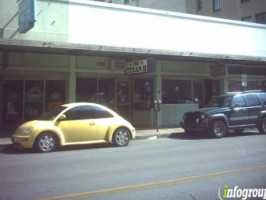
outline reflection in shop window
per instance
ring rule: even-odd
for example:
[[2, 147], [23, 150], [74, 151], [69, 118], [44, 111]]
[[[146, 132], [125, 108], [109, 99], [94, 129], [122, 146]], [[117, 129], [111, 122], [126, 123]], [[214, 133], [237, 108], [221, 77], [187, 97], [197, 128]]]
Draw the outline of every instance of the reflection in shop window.
[[24, 118], [25, 116], [25, 121], [32, 120], [38, 118], [43, 112], [44, 105], [43, 107], [44, 93], [43, 91], [44, 87], [44, 81], [36, 80], [32, 81], [26, 81], [25, 84], [25, 93], [24, 97], [25, 105], [25, 109], [24, 114], [25, 112]]
[[[242, 83], [240, 80], [229, 80], [229, 92], [236, 92], [241, 91], [243, 90]], [[247, 84], [247, 88], [246, 86], [245, 90], [262, 90], [263, 88], [262, 81], [248, 81]]]
[[49, 80], [47, 81], [46, 82], [45, 105], [46, 111], [50, 111], [58, 107], [65, 102], [65, 81], [63, 80]]
[[146, 110], [151, 109], [153, 100], [153, 85], [152, 80], [148, 80], [138, 79], [139, 80], [135, 80], [135, 84], [133, 98], [134, 108], [137, 109], [141, 109]]
[[191, 88], [191, 81], [189, 80], [163, 80], [162, 83], [162, 103], [165, 104], [175, 104], [192, 103]]
[[2, 120], [3, 125], [12, 125], [17, 124], [22, 122], [23, 99], [23, 81], [18, 80], [20, 81], [5, 81], [3, 87], [3, 122]]
[[77, 91], [76, 95], [78, 103], [79, 102], [90, 102], [97, 103], [103, 105], [104, 105], [110, 108], [114, 108], [114, 81], [110, 79], [102, 79], [82, 78], [77, 78], [76, 91]]

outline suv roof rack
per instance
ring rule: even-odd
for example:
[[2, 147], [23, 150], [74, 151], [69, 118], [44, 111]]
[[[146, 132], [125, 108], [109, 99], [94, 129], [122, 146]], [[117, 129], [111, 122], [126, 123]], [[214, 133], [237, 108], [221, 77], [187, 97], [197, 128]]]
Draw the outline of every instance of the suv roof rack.
[[263, 90], [245, 90], [247, 91], [243, 91], [243, 93], [247, 93], [258, 92], [263, 92]]
[[242, 91], [230, 92], [226, 92], [226, 95], [242, 94], [245, 93], [251, 93], [262, 92], [266, 92], [263, 90], [245, 90], [247, 91]]

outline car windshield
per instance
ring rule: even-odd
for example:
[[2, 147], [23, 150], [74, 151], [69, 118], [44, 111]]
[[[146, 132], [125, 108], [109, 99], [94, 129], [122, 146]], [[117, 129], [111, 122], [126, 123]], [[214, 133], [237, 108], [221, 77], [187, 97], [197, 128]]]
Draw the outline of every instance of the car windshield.
[[215, 97], [209, 102], [208, 107], [229, 107], [231, 103], [232, 99], [232, 97], [230, 96], [218, 96], [220, 97]]
[[42, 115], [41, 116], [39, 120], [52, 120], [60, 113], [65, 109], [67, 108], [65, 107], [62, 106], [58, 107], [49, 112], [47, 112]]

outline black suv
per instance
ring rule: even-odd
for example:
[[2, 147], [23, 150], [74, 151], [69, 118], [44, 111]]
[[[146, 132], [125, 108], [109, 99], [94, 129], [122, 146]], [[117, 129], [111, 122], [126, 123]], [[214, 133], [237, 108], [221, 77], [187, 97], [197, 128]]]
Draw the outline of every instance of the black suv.
[[225, 135], [229, 129], [234, 131], [240, 133], [246, 128], [258, 127], [259, 133], [266, 134], [266, 92], [245, 91], [245, 92], [230, 93], [226, 95], [215, 97], [213, 98], [206, 108], [202, 108], [197, 110], [193, 112], [188, 112], [184, 114], [182, 122], [180, 124], [187, 134], [192, 134], [196, 132], [205, 131], [211, 132], [213, 136], [219, 138], [225, 136]]

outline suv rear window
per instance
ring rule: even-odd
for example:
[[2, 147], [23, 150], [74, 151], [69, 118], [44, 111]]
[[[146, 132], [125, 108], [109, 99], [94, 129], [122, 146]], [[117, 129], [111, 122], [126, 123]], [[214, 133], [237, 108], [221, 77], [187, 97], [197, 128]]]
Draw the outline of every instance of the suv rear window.
[[264, 93], [258, 95], [260, 99], [262, 102], [262, 104], [266, 105], [266, 94]]
[[247, 106], [253, 106], [260, 105], [259, 99], [258, 99], [257, 95], [246, 95]]

